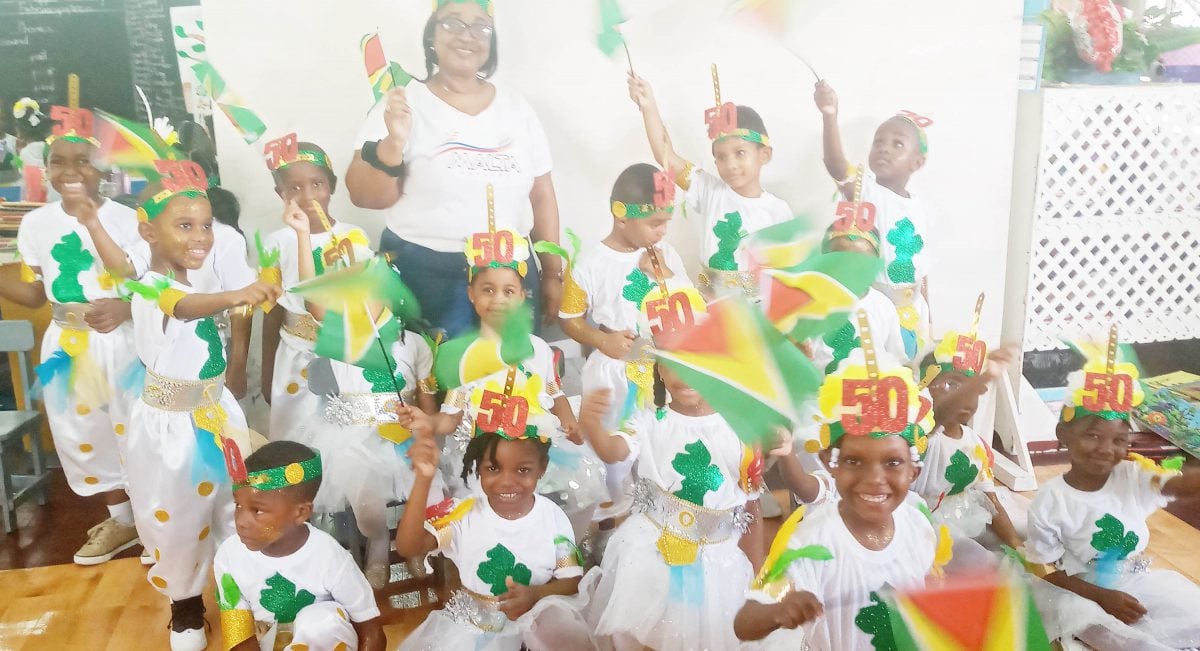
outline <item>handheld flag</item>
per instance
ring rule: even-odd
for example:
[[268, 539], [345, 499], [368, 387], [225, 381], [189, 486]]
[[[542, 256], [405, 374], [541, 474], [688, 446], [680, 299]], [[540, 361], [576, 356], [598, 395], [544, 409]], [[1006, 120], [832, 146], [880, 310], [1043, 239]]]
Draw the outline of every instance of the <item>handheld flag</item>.
[[413, 77], [396, 62], [389, 62], [383, 49], [381, 37], [379, 32], [363, 35], [360, 46], [367, 78], [371, 86], [375, 101], [379, 101], [388, 91], [395, 87], [406, 87]]
[[247, 144], [252, 144], [258, 141], [266, 131], [266, 125], [253, 110], [245, 106], [242, 100], [227, 84], [212, 64], [207, 61], [202, 61], [192, 66], [193, 71], [209, 96], [223, 112]]
[[483, 337], [477, 332], [468, 333], [439, 345], [436, 352], [434, 374], [441, 389], [451, 389], [488, 376], [531, 357], [534, 353], [530, 335], [532, 330], [532, 314], [527, 306], [522, 305], [509, 314], [500, 330], [499, 341]]

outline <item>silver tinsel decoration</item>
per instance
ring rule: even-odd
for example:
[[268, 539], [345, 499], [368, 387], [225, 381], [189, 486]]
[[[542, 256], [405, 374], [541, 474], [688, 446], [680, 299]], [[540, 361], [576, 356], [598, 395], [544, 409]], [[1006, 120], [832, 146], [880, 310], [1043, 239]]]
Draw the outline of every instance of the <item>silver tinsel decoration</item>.
[[327, 398], [324, 414], [327, 421], [332, 424], [348, 427], [354, 425], [357, 420], [353, 405], [337, 396], [332, 395]]

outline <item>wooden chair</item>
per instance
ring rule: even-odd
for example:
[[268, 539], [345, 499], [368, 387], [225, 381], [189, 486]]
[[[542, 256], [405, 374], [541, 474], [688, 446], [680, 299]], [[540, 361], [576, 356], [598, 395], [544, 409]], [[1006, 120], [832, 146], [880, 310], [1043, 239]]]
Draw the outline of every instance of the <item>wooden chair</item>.
[[[30, 398], [30, 369], [35, 342], [32, 324], [28, 321], [4, 320], [0, 323], [0, 353], [16, 353], [18, 386], [13, 386], [21, 399], [15, 411], [0, 411], [0, 512], [3, 516], [6, 535], [17, 529], [16, 506], [36, 495], [39, 504], [45, 504], [49, 475], [42, 456], [41, 437], [43, 414], [33, 408]], [[9, 465], [24, 452], [26, 435], [28, 437], [32, 474], [16, 474]]]

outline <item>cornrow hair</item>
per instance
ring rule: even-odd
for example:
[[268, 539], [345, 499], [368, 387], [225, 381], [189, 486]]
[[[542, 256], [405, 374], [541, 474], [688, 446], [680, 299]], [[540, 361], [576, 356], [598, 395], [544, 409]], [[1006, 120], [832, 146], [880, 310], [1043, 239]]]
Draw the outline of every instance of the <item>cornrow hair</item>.
[[[473, 437], [468, 444], [463, 456], [463, 469], [460, 476], [464, 482], [468, 482], [471, 474], [479, 475], [480, 461], [486, 458], [490, 463], [497, 463], [496, 450], [501, 440], [508, 440], [495, 433], [482, 433]], [[520, 441], [530, 441], [538, 444], [540, 460], [544, 463], [548, 463], [550, 443], [539, 439], [520, 439]]]

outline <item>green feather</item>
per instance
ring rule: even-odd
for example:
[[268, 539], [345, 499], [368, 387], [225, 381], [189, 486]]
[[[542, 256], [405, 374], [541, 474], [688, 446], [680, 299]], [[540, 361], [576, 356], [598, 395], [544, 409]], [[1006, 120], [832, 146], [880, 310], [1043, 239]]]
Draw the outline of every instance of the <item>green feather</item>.
[[804, 558], [821, 561], [833, 560], [833, 555], [827, 547], [820, 545], [808, 545], [798, 549], [786, 549], [772, 565], [764, 578], [764, 583], [771, 583], [782, 578], [790, 564], [799, 559]]
[[1166, 470], [1177, 471], [1181, 471], [1185, 460], [1182, 455], [1176, 455], [1163, 460], [1160, 464], [1161, 467]]
[[280, 248], [275, 248], [270, 250], [266, 250], [263, 243], [260, 230], [256, 230], [255, 235], [255, 245], [258, 256], [259, 267], [263, 269], [269, 268], [274, 266], [279, 262], [280, 256]]
[[159, 278], [149, 285], [138, 281], [130, 280], [126, 280], [123, 285], [128, 290], [148, 300], [153, 301], [157, 300], [163, 291], [170, 286], [171, 282], [169, 278]]

